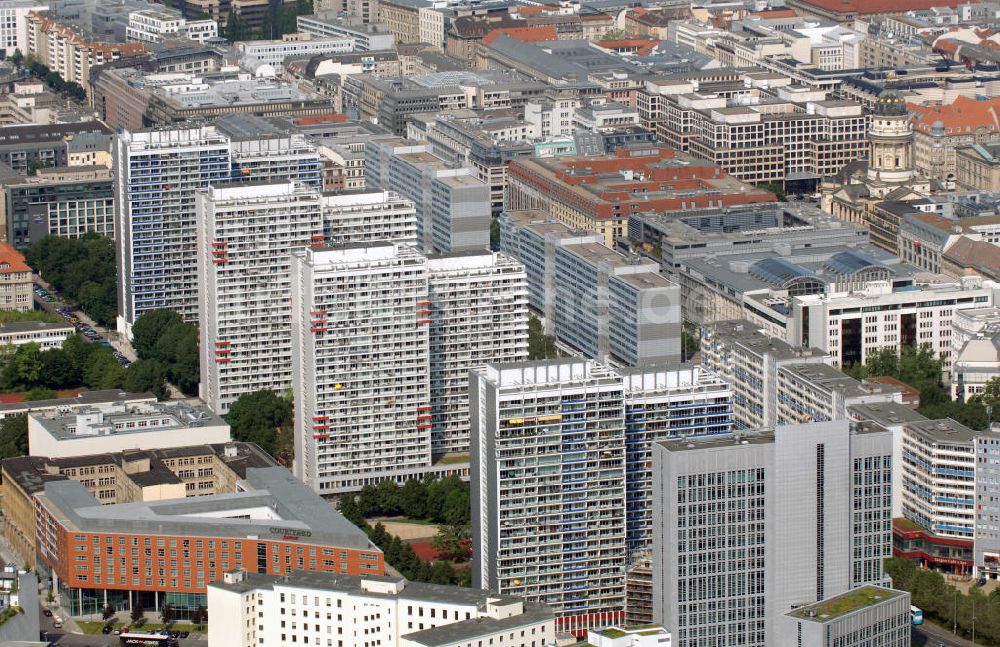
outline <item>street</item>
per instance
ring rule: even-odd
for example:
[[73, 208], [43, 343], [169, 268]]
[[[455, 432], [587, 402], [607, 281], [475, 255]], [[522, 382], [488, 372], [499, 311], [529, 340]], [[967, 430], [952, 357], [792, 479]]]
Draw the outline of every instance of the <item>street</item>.
[[921, 625], [913, 627], [914, 643], [917, 644], [916, 637], [921, 636], [926, 637], [926, 647], [975, 647], [975, 643], [961, 637], [952, 634], [951, 630], [943, 628], [928, 621], [926, 621]]

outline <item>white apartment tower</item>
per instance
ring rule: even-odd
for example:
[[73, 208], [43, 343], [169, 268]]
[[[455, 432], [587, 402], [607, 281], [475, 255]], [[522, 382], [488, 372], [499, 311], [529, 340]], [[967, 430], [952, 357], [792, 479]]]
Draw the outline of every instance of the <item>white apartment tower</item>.
[[413, 202], [392, 191], [370, 191], [361, 193], [325, 194], [321, 197], [327, 237], [330, 244], [361, 243], [388, 241], [400, 242], [413, 246], [418, 244], [416, 209]]
[[555, 613], [561, 630], [580, 633], [593, 626], [601, 627], [623, 622], [625, 601], [625, 478], [624, 396], [622, 376], [596, 361], [580, 358], [487, 366], [472, 371], [470, 382], [472, 429], [471, 491], [474, 546], [473, 585], [548, 605]]
[[199, 308], [201, 371], [201, 396], [213, 411], [224, 414], [239, 396], [265, 389], [281, 393], [291, 386], [290, 252], [294, 249], [323, 244], [323, 223], [319, 193], [301, 184], [287, 182], [268, 184], [230, 184], [199, 190], [196, 196], [198, 244]]
[[467, 454], [469, 450], [469, 370], [491, 363], [511, 363], [528, 360], [527, 305], [527, 288], [525, 268], [521, 263], [502, 253], [485, 251], [435, 255], [428, 257], [429, 302], [419, 311], [430, 319], [430, 385], [432, 436], [432, 451], [435, 456], [451, 453]]
[[292, 253], [292, 378], [295, 401], [295, 474], [321, 494], [358, 490], [366, 484], [422, 475], [431, 458], [429, 375], [429, 333], [427, 273], [427, 260], [407, 244], [388, 243], [354, 244], [297, 250]]

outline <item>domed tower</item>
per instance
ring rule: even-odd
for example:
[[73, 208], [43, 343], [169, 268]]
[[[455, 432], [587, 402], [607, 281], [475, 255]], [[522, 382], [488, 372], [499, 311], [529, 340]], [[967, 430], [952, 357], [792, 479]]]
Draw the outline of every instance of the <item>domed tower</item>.
[[886, 90], [881, 93], [876, 101], [869, 132], [870, 150], [868, 173], [869, 181], [876, 185], [905, 185], [914, 179], [913, 136], [905, 100], [899, 92], [894, 90]]

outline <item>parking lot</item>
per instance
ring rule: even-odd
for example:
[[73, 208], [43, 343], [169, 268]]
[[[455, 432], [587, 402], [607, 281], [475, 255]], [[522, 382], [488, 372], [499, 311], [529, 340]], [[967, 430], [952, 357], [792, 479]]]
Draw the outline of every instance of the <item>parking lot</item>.
[[67, 322], [72, 324], [83, 338], [92, 343], [96, 343], [109, 349], [117, 360], [123, 367], [127, 367], [131, 363], [128, 358], [113, 347], [101, 331], [89, 322], [84, 320], [85, 316], [74, 306], [66, 304], [53, 289], [34, 282], [34, 298], [39, 307], [49, 313], [61, 317]]

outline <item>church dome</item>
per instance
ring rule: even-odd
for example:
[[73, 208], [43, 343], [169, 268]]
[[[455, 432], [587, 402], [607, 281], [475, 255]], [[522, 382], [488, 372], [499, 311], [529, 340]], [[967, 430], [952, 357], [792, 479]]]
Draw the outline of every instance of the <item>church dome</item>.
[[885, 116], [901, 116], [906, 115], [908, 111], [905, 100], [900, 92], [893, 90], [885, 90], [880, 94], [876, 100], [874, 110], [876, 115]]

